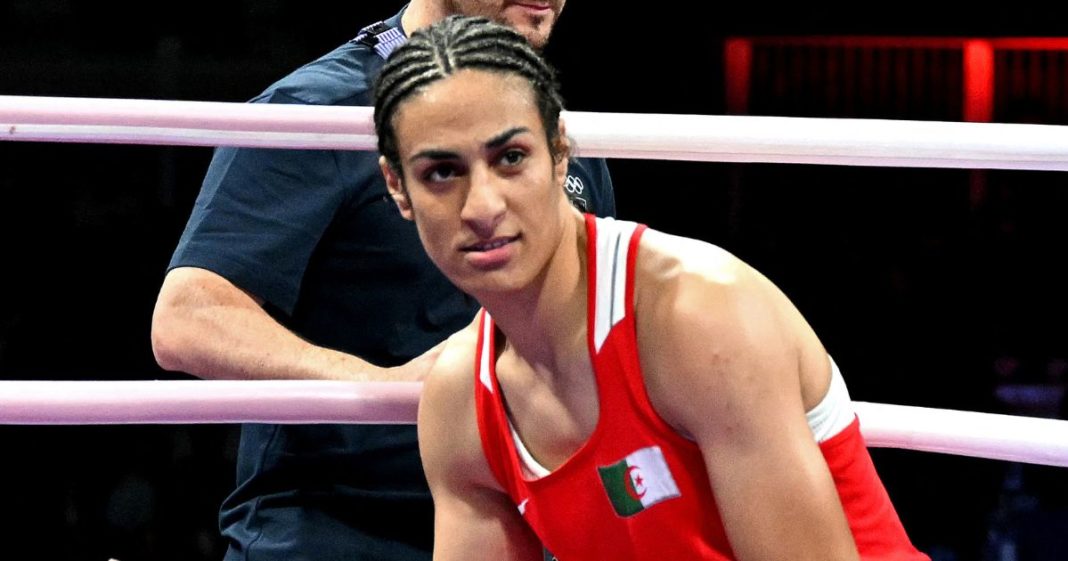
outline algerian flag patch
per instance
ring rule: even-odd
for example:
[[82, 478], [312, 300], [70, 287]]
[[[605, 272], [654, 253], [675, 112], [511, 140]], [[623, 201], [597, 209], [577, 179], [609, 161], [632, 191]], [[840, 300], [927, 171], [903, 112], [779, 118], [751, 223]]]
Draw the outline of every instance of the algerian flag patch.
[[659, 502], [680, 496], [679, 490], [659, 446], [651, 446], [633, 452], [615, 464], [598, 468], [599, 474], [609, 499], [617, 514], [623, 517], [629, 517]]

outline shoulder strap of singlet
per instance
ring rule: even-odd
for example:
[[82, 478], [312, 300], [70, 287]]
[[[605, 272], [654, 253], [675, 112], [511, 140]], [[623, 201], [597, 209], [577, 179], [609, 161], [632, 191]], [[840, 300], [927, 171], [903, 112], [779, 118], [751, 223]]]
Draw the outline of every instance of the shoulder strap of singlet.
[[590, 318], [588, 324], [592, 356], [601, 404], [601, 415], [613, 417], [610, 421], [600, 420], [600, 427], [636, 427], [635, 422], [664, 434], [676, 432], [658, 415], [649, 398], [639, 356], [637, 325], [634, 308], [637, 262], [641, 237], [648, 230], [645, 225], [610, 219], [587, 217], [587, 228], [589, 232], [588, 254]]
[[514, 455], [509, 447], [511, 434], [498, 383], [493, 371], [494, 362], [496, 358], [494, 336], [495, 330], [491, 315], [484, 309], [479, 311], [479, 329], [474, 364], [476, 417], [484, 456], [493, 474], [501, 486], [513, 497], [518, 496], [518, 466]]
[[599, 352], [612, 328], [633, 312], [633, 283], [629, 281], [633, 275], [638, 242], [646, 226], [635, 223], [608, 218], [599, 218], [586, 214], [587, 234], [590, 240], [587, 245], [588, 288], [589, 294], [588, 302], [591, 327], [589, 335], [591, 347], [595, 353]]

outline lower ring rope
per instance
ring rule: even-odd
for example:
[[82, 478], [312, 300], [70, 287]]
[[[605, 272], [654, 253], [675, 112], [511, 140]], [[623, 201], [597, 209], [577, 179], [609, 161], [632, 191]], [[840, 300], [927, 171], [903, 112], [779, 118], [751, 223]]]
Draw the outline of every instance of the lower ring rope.
[[299, 424], [324, 423], [410, 424], [415, 422], [417, 406], [422, 384], [418, 382], [359, 382], [292, 380], [249, 381], [224, 380], [179, 380], [175, 381], [0, 381], [0, 424], [45, 425], [108, 424], [171, 424], [254, 423]]
[[[0, 381], [0, 424], [20, 425], [272, 423], [287, 424], [338, 423], [389, 424], [415, 424], [421, 382], [353, 382], [293, 380], [259, 381], [182, 380], [174, 381]], [[1064, 467], [1068, 467], [1068, 421], [1052, 419], [864, 402], [853, 402], [868, 445]]]

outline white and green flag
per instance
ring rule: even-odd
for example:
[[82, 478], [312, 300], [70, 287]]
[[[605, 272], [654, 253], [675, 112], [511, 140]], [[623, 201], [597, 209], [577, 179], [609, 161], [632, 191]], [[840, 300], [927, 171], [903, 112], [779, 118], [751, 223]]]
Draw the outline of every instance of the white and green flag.
[[679, 490], [659, 446], [652, 446], [637, 450], [615, 464], [598, 468], [603, 485], [617, 514], [624, 517], [631, 516], [659, 502], [680, 496]]

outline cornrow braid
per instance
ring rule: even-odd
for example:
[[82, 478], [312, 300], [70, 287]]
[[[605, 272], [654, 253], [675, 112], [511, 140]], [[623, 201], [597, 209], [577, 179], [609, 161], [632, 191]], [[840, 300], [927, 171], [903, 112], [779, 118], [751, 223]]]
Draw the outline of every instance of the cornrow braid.
[[549, 145], [556, 158], [563, 157], [556, 152], [559, 141], [559, 116], [563, 106], [555, 73], [520, 33], [506, 26], [492, 22], [485, 18], [454, 15], [413, 33], [408, 41], [393, 52], [376, 79], [374, 91], [375, 105], [374, 118], [379, 151], [399, 175], [401, 171], [393, 121], [399, 106], [416, 92], [462, 69], [476, 69], [518, 75], [530, 83]]

